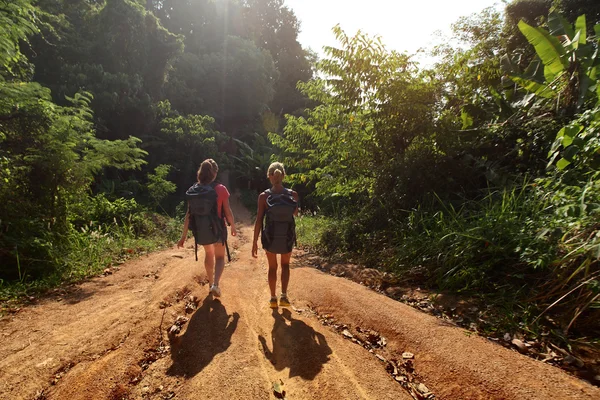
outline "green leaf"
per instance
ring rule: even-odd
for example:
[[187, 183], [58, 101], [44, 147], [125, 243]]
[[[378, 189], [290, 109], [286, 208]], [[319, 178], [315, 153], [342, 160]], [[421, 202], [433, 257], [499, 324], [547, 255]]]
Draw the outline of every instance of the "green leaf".
[[561, 137], [563, 138], [562, 142], [562, 146], [566, 148], [572, 144], [574, 139], [576, 135], [580, 133], [584, 126], [578, 125], [570, 125], [562, 128], [557, 134], [557, 138]]
[[565, 35], [570, 39], [574, 38], [575, 33], [571, 24], [560, 14], [554, 11], [549, 14], [548, 21], [548, 25], [550, 34], [554, 36]]
[[511, 74], [515, 74], [519, 71], [518, 70], [515, 64], [511, 58], [507, 55], [503, 55], [500, 60], [502, 71]]
[[535, 81], [518, 76], [511, 76], [510, 78], [516, 83], [528, 91], [534, 93], [539, 96], [545, 98], [553, 98], [556, 94], [549, 86], [542, 83], [536, 82]]
[[562, 158], [558, 161], [557, 166], [560, 169], [558, 170], [562, 170], [565, 168], [569, 165], [571, 164], [571, 162], [563, 158]]
[[584, 104], [588, 93], [588, 91], [593, 82], [587, 74], [583, 74], [580, 84], [580, 91], [577, 106], [579, 108]]
[[577, 154], [579, 153], [580, 149], [578, 146], [574, 145], [567, 147], [563, 153], [563, 159], [565, 159], [572, 162]]
[[530, 44], [534, 46], [537, 54], [544, 64], [547, 70], [546, 78], [551, 77], [550, 81], [559, 74], [564, 72], [568, 67], [568, 61], [564, 59], [565, 53], [565, 49], [557, 38], [551, 35], [546, 31], [540, 28], [535, 28], [520, 20], [518, 27], [525, 36]]
[[281, 399], [285, 399], [285, 395], [286, 393], [284, 389], [282, 388], [283, 384], [283, 382], [281, 381], [279, 382], [273, 382], [273, 393], [276, 398]]
[[568, 43], [573, 49], [577, 50], [579, 47], [580, 41], [579, 43], [580, 37], [580, 31], [578, 31], [575, 35], [573, 39], [569, 42]]
[[462, 111], [461, 109], [462, 130], [466, 129], [473, 125], [473, 118], [463, 109]]
[[546, 167], [548, 168], [553, 164], [556, 159], [560, 154], [560, 152], [558, 151], [551, 151], [550, 153], [549, 151], [548, 157], [550, 157], [550, 159]]
[[586, 19], [585, 15], [580, 15], [577, 19], [575, 23], [575, 29], [578, 34], [579, 32], [579, 44], [586, 44], [587, 39], [586, 30], [587, 30]]

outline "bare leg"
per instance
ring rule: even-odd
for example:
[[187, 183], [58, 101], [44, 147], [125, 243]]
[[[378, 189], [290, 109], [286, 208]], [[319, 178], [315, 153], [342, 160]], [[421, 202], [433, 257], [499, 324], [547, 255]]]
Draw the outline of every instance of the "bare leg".
[[271, 293], [271, 298], [276, 297], [277, 270], [277, 258], [276, 254], [266, 251], [267, 258], [269, 267], [268, 274], [268, 278], [269, 286]]
[[220, 243], [214, 243], [215, 257], [215, 268], [214, 285], [218, 286], [219, 282], [224, 270], [225, 264], [225, 246]]
[[214, 245], [204, 245], [205, 257], [204, 264], [207, 276], [209, 282], [209, 286], [212, 286], [214, 281], [214, 276], [215, 256], [215, 252]]
[[289, 263], [290, 265], [291, 251], [290, 253], [284, 254], [281, 255], [281, 285], [282, 293], [287, 294], [287, 290], [290, 276], [290, 272]]

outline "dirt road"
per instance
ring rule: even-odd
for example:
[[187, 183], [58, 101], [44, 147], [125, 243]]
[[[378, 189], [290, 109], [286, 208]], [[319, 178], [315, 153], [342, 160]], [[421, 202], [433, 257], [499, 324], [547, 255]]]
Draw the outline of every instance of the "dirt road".
[[[273, 312], [268, 307], [267, 269], [264, 254], [256, 260], [250, 256], [252, 228], [247, 214], [237, 207], [237, 216], [242, 222], [239, 236], [230, 241], [235, 258], [226, 268], [221, 287], [224, 294], [219, 301], [208, 297], [201, 263], [194, 261], [191, 243], [183, 250], [172, 249], [152, 254], [124, 264], [111, 275], [100, 277], [51, 296], [0, 321], [0, 399], [274, 399], [273, 382], [282, 383], [288, 399], [413, 399], [406, 388], [408, 379], [423, 385], [438, 399], [600, 399], [600, 390], [557, 369], [487, 341], [349, 281], [331, 276], [299, 264], [292, 271], [289, 293], [295, 308]], [[356, 328], [365, 332], [376, 331], [378, 344], [369, 350], [357, 343]], [[176, 335], [166, 333], [179, 315], [190, 318]], [[394, 375], [392, 359], [410, 371], [409, 376]], [[197, 309], [186, 314], [192, 296], [196, 297]]]

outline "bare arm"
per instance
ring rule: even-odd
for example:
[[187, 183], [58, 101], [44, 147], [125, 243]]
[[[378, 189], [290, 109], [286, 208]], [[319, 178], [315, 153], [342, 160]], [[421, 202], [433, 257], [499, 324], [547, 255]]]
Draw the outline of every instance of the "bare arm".
[[[299, 196], [297, 192], [293, 191], [292, 190], [292, 195], [298, 205], [299, 203]], [[296, 217], [298, 216], [299, 211], [299, 207], [297, 206], [295, 210], [293, 215]]]
[[189, 230], [189, 207], [188, 210], [184, 219], [184, 223], [183, 230], [181, 238], [177, 244], [177, 248], [183, 247], [184, 243], [187, 238], [188, 228]]
[[237, 233], [235, 225], [234, 217], [230, 206], [229, 199], [230, 198], [226, 198], [223, 202], [223, 209], [225, 216], [225, 217], [231, 228], [231, 232], [232, 236], [236, 236]]
[[266, 205], [266, 201], [267, 193], [261, 193], [258, 198], [258, 206], [256, 219], [255, 223], [254, 232], [252, 252], [252, 256], [256, 258], [258, 251], [258, 238], [262, 229], [263, 225], [263, 218], [265, 213]]

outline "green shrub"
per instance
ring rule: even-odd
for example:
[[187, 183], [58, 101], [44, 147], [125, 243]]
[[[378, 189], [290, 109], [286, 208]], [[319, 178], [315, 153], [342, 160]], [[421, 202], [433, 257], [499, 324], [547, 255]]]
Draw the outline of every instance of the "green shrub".
[[[100, 224], [93, 221], [69, 232], [66, 238], [69, 247], [60, 250], [51, 249], [56, 267], [40, 275], [32, 275], [29, 269], [22, 266], [14, 273], [15, 279], [0, 280], [0, 302], [15, 297], [33, 294], [59, 285], [66, 282], [75, 282], [85, 278], [99, 274], [106, 268], [138, 254], [155, 250], [165, 246], [171, 246], [178, 238], [181, 232], [181, 222], [155, 213], [144, 212], [136, 214], [130, 214], [129, 218], [120, 224], [114, 223]], [[136, 231], [140, 225], [140, 220], [144, 221], [145, 231], [143, 235]]]
[[406, 217], [384, 222], [381, 208], [367, 208], [353, 217], [323, 225], [317, 247], [327, 254], [345, 253], [347, 258], [372, 267], [381, 267], [414, 284], [486, 297], [502, 297], [500, 303], [530, 322], [550, 305], [564, 317], [562, 324], [565, 329], [570, 329], [581, 316], [587, 316], [586, 325], [600, 328], [600, 324], [589, 322], [589, 315], [596, 313], [600, 305], [600, 264], [600, 225], [597, 221], [600, 201], [600, 182], [590, 181], [586, 186], [568, 186], [552, 178], [488, 193], [479, 200], [464, 201], [458, 208], [440, 200], [435, 204], [404, 212]]
[[255, 190], [243, 189], [240, 192], [240, 200], [245, 207], [252, 213], [253, 217], [256, 215], [257, 207], [257, 201], [259, 193], [258, 194]]
[[300, 215], [296, 220], [296, 229], [298, 245], [301, 246], [306, 246], [314, 249], [320, 251], [324, 250], [327, 246], [327, 241], [324, 237], [332, 226], [336, 225], [335, 224], [333, 219], [320, 216], [313, 216], [309, 214], [307, 215]]

